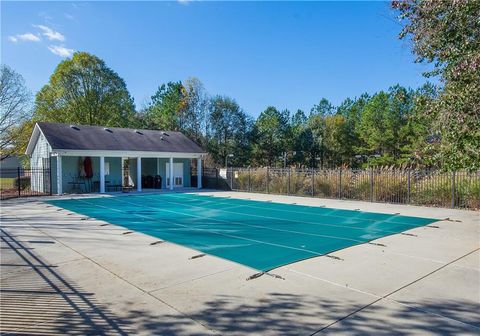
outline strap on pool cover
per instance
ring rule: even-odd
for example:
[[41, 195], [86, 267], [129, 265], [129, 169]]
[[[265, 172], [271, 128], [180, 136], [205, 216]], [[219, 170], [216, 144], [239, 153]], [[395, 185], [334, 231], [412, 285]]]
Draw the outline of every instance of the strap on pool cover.
[[268, 275], [275, 278], [283, 280], [285, 280], [286, 279], [280, 276], [281, 275], [274, 274], [267, 272], [258, 272], [260, 273], [256, 273], [246, 279], [247, 281], [252, 280], [253, 280], [260, 277], [264, 275]]

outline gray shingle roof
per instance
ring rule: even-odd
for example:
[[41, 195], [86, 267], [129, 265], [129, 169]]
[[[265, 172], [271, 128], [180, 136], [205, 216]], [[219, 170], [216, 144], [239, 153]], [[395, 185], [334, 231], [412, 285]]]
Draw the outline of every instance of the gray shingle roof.
[[180, 132], [151, 130], [139, 130], [124, 128], [118, 128], [98, 126], [71, 125], [67, 124], [39, 122], [38, 125], [52, 148], [53, 149], [88, 150], [109, 150], [132, 151], [170, 152], [189, 153], [204, 153], [204, 151], [194, 142]]

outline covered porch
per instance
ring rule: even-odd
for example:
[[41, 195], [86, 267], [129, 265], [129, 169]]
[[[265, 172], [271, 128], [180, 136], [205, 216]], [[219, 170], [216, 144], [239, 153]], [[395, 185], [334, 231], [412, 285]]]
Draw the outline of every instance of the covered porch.
[[[142, 153], [122, 152], [118, 153], [114, 151], [98, 153], [98, 151], [60, 151], [52, 153], [50, 160], [52, 179], [52, 190], [54, 194], [75, 193], [102, 193], [119, 191], [166, 190], [171, 190], [191, 187], [193, 183], [198, 188], [202, 188], [202, 154], [196, 153], [160, 153], [154, 152]], [[198, 167], [196, 181], [191, 181], [191, 165]]]

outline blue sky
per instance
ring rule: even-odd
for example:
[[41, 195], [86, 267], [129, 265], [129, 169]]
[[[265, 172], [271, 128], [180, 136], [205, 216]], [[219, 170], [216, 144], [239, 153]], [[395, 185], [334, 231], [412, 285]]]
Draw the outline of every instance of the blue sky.
[[89, 2], [1, 2], [1, 60], [23, 75], [29, 88], [35, 93], [46, 83], [59, 62], [74, 51], [87, 51], [100, 57], [124, 79], [138, 107], [152, 95], [161, 83], [180, 80], [193, 76], [201, 80], [210, 94], [231, 95], [251, 116], [256, 116], [269, 105], [294, 111], [299, 108], [307, 111], [323, 97], [338, 105], [345, 98], [358, 96], [364, 92], [372, 93], [397, 83], [415, 88], [427, 81], [421, 75], [427, 69], [425, 65], [415, 64], [408, 42], [396, 39], [401, 27], [395, 20], [388, 2]]

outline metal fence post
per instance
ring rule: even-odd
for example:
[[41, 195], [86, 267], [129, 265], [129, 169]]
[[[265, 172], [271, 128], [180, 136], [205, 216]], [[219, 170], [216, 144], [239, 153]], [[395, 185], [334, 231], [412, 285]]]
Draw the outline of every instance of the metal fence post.
[[373, 172], [373, 168], [371, 168], [370, 171], [370, 201], [373, 202], [374, 198], [374, 179], [373, 181], [374, 176]]
[[268, 195], [269, 191], [269, 167], [267, 167], [266, 170], [266, 192]]
[[342, 196], [342, 170], [340, 167], [339, 174], [339, 197], [341, 200]]
[[456, 197], [455, 188], [456, 188], [455, 181], [455, 171], [452, 171], [452, 184], [451, 186], [452, 192], [451, 207], [454, 208], [455, 208], [455, 195]]
[[215, 172], [216, 184], [216, 189], [220, 188], [219, 187], [219, 175], [218, 168], [215, 168]]
[[230, 172], [230, 180], [231, 190], [233, 190], [233, 167], [231, 167], [230, 170], [231, 174]]
[[315, 170], [316, 169], [312, 168], [312, 179], [311, 194], [313, 198], [314, 196], [314, 182]]
[[408, 179], [407, 194], [407, 204], [410, 204], [411, 198], [411, 171], [409, 168], [407, 174], [408, 175]]
[[52, 176], [52, 174], [51, 165], [49, 169], [48, 168], [49, 180], [49, 194], [52, 195], [53, 193]]
[[290, 177], [291, 171], [289, 167], [287, 175], [287, 195], [290, 195]]
[[20, 167], [17, 167], [17, 177], [18, 193], [19, 198], [21, 194], [21, 188], [20, 173]]
[[251, 189], [251, 169], [249, 166], [248, 171], [248, 190], [250, 193]]

